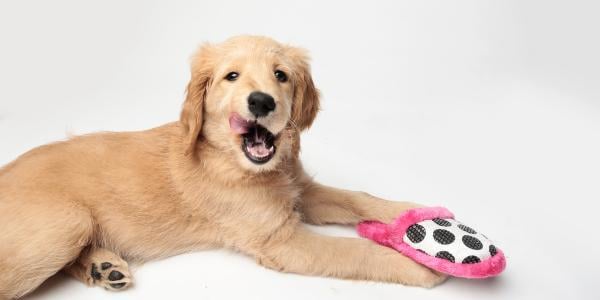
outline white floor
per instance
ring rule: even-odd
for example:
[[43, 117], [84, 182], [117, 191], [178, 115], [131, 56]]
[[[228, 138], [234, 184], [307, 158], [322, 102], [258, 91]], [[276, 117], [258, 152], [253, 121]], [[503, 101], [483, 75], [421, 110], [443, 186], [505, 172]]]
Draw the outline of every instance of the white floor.
[[[381, 283], [359, 282], [281, 274], [259, 267], [246, 257], [225, 250], [190, 254], [147, 264], [135, 270], [136, 287], [123, 293], [112, 293], [96, 288], [88, 288], [70, 278], [54, 277], [29, 299], [38, 299], [370, 299], [599, 299], [600, 239], [598, 234], [600, 189], [600, 58], [598, 3], [577, 1], [440, 1], [321, 2], [241, 1], [174, 1], [155, 3], [148, 1], [13, 1], [0, 3], [0, 164], [5, 164], [32, 147], [76, 134], [102, 130], [137, 130], [176, 120], [188, 74], [187, 59], [201, 40], [217, 41], [241, 33], [265, 34], [312, 50], [314, 77], [323, 94], [323, 111], [303, 142], [303, 158], [308, 169], [323, 183], [365, 191], [391, 199], [416, 201], [428, 205], [443, 205], [453, 210], [459, 219], [478, 228], [498, 244], [507, 255], [508, 267], [500, 277], [488, 280], [451, 279], [440, 287], [428, 290]], [[351, 228], [330, 227], [314, 229], [329, 234], [355, 236]]]

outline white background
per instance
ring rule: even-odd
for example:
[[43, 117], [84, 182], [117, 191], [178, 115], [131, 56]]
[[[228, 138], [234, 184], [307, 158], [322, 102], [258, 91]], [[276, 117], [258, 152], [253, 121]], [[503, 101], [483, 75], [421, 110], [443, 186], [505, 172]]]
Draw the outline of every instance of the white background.
[[[360, 1], [188, 1], [1, 1], [0, 12], [0, 163], [5, 164], [32, 147], [77, 134], [103, 130], [120, 131], [146, 129], [177, 119], [188, 75], [188, 58], [202, 41], [216, 42], [241, 33], [261, 34], [307, 48], [312, 52], [314, 77], [323, 94], [323, 110], [313, 128], [303, 137], [303, 157], [308, 170], [324, 183], [369, 192], [390, 199], [415, 201], [428, 205], [443, 205], [453, 210], [459, 219], [491, 236], [507, 255], [508, 267], [501, 277], [489, 280], [452, 279], [431, 291], [391, 284], [338, 280], [277, 273], [258, 266], [250, 259], [228, 251], [209, 251], [185, 255], [147, 264], [135, 270], [136, 287], [123, 293], [112, 293], [60, 276], [45, 284], [31, 299], [503, 299], [599, 299], [600, 257], [598, 202], [600, 198], [600, 54], [598, 1]], [[329, 234], [354, 236], [352, 228], [330, 227], [322, 230]]]

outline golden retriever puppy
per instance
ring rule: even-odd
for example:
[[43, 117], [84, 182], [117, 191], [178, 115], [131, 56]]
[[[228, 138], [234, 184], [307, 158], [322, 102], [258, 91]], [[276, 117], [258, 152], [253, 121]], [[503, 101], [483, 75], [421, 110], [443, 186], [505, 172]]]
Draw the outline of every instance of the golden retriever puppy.
[[0, 298], [18, 298], [32, 291], [53, 274], [63, 270], [85, 283], [116, 291], [129, 287], [134, 282], [127, 265], [205, 248], [224, 247], [237, 250], [255, 258], [259, 264], [279, 271], [321, 276], [392, 282], [427, 287], [441, 283], [446, 277], [435, 273], [392, 250], [363, 239], [322, 236], [308, 230], [301, 224], [353, 224], [366, 219], [388, 221], [415, 204], [383, 200], [364, 193], [331, 188], [317, 183], [304, 173], [299, 158], [300, 132], [310, 127], [319, 109], [319, 94], [312, 80], [307, 56], [304, 50], [281, 44], [267, 37], [239, 36], [216, 45], [204, 44], [193, 58], [189, 85], [180, 120], [147, 131], [91, 134], [37, 148], [23, 155], [0, 170]]

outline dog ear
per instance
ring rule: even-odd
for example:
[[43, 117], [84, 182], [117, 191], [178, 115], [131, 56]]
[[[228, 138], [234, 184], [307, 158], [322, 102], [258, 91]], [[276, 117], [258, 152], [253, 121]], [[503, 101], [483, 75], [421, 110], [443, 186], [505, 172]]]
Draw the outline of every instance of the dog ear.
[[309, 58], [306, 51], [302, 49], [293, 47], [289, 47], [287, 50], [287, 54], [291, 59], [294, 66], [293, 71], [292, 82], [294, 86], [294, 96], [292, 108], [291, 119], [300, 130], [308, 129], [312, 124], [320, 108], [320, 97], [318, 89], [315, 86], [312, 78], [309, 61]]
[[204, 103], [211, 81], [213, 61], [213, 50], [210, 45], [206, 44], [201, 47], [192, 58], [191, 73], [191, 78], [188, 84], [186, 92], [186, 99], [184, 103], [180, 117], [180, 122], [182, 126], [185, 149], [186, 156], [193, 153], [200, 135], [203, 122], [203, 111]]

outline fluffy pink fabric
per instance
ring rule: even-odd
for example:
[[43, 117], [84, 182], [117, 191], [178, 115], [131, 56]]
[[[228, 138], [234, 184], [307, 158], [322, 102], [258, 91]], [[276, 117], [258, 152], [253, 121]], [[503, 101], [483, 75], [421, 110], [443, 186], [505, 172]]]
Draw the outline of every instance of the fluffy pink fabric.
[[391, 224], [387, 224], [376, 221], [364, 221], [358, 224], [357, 229], [360, 236], [370, 239], [378, 243], [395, 249], [410, 258], [434, 270], [454, 276], [468, 278], [484, 278], [497, 275], [505, 269], [506, 263], [505, 256], [501, 250], [497, 248], [497, 254], [490, 258], [474, 264], [470, 264], [454, 263], [444, 259], [438, 258], [416, 250], [409, 245], [403, 242], [403, 238], [408, 227], [416, 223], [437, 218], [445, 219], [454, 218], [453, 214], [445, 208], [441, 207], [433, 207], [429, 208], [418, 208], [406, 211], [396, 218]]

